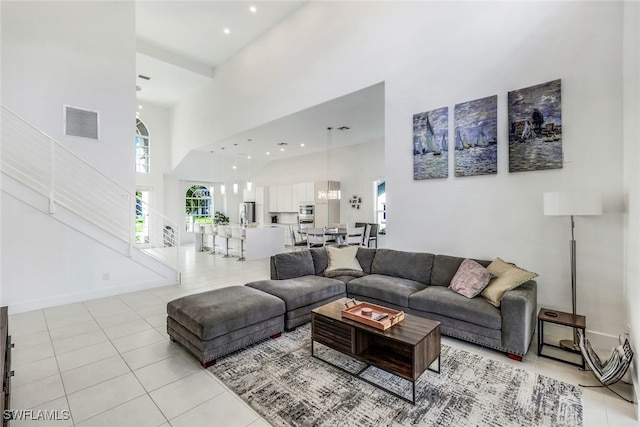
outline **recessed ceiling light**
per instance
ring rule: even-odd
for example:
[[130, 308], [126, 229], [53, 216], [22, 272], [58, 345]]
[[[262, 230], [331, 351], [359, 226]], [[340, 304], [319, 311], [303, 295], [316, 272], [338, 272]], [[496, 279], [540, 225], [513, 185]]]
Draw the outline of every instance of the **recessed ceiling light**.
[[235, 170], [236, 169], [236, 165], [233, 165], [232, 168], [233, 169]]
[[255, 13], [257, 12], [257, 8], [256, 7], [252, 5], [252, 6], [249, 7], [249, 9], [251, 13]]
[[141, 109], [143, 108], [142, 105], [139, 105], [138, 108]]
[[280, 148], [280, 151], [285, 151], [285, 149], [284, 148]]
[[306, 145], [303, 143], [301, 143], [300, 146], [303, 147]]
[[269, 153], [267, 150], [266, 155], [270, 155], [270, 151]]
[[231, 31], [230, 30], [229, 28], [224, 28], [223, 32], [225, 33], [223, 34], [229, 35]]

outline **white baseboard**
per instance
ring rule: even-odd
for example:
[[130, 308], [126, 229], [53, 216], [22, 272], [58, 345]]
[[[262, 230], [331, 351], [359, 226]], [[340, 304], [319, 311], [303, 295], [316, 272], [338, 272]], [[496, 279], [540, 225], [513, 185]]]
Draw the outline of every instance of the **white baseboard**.
[[141, 283], [118, 286], [88, 291], [55, 296], [55, 297], [33, 300], [8, 305], [9, 315], [14, 314], [69, 304], [117, 295], [125, 293], [135, 292], [150, 289], [177, 284], [176, 281], [170, 278], [165, 278]]

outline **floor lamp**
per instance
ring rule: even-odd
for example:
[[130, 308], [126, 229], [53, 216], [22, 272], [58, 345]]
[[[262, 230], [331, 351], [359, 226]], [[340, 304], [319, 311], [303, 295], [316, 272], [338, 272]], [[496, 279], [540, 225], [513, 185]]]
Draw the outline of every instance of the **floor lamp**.
[[[576, 242], [574, 234], [575, 225], [574, 216], [581, 216], [602, 215], [602, 203], [600, 195], [592, 193], [580, 192], [549, 192], [544, 194], [544, 216], [570, 216], [571, 222], [570, 258], [571, 276], [572, 304], [572, 313], [576, 316]], [[574, 336], [573, 340], [560, 340], [560, 346], [568, 350], [576, 352], [580, 352], [577, 330], [574, 328]]]

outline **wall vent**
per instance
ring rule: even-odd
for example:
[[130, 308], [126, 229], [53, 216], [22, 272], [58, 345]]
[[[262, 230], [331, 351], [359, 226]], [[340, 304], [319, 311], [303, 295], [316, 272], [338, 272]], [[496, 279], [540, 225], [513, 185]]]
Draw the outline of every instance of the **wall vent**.
[[99, 113], [92, 111], [77, 108], [68, 106], [64, 106], [64, 134], [66, 135], [75, 136], [99, 140]]

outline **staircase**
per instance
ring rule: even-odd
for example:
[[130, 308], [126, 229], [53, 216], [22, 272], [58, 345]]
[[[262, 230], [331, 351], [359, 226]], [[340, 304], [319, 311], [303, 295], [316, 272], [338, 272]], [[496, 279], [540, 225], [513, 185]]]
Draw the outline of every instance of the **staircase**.
[[176, 283], [180, 281], [179, 226], [149, 206], [129, 191], [48, 136], [3, 106], [1, 116], [1, 152], [2, 192], [19, 200], [104, 246]]

